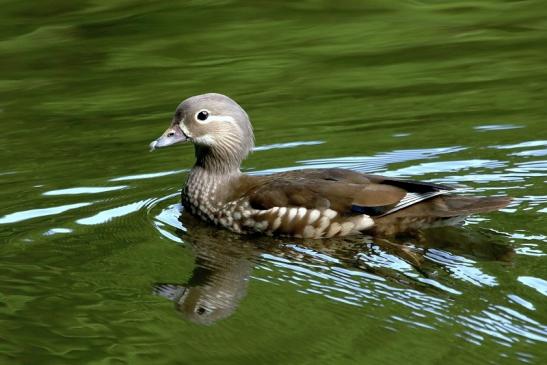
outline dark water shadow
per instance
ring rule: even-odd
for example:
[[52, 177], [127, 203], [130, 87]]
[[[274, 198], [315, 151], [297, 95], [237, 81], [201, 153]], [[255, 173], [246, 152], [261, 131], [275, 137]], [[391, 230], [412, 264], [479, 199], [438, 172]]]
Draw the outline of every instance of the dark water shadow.
[[[238, 235], [202, 222], [184, 212], [179, 219], [188, 230], [177, 229], [176, 233], [192, 250], [195, 258], [192, 276], [185, 283], [153, 283], [153, 293], [175, 302], [175, 308], [185, 319], [198, 324], [210, 325], [233, 314], [247, 293], [248, 284], [254, 268], [263, 262], [265, 256], [272, 257], [305, 266], [306, 270], [318, 265], [326, 265], [342, 270], [356, 271], [380, 278], [396, 286], [417, 291], [431, 295], [446, 298], [458, 292], [447, 289], [442, 283], [444, 279], [442, 273], [450, 274], [460, 266], [469, 264], [465, 259], [511, 263], [514, 253], [506, 237], [500, 233], [454, 227], [439, 228], [422, 231], [413, 236], [392, 238], [377, 238], [362, 236], [323, 240], [310, 240]], [[402, 263], [406, 264], [406, 270], [400, 269]]]

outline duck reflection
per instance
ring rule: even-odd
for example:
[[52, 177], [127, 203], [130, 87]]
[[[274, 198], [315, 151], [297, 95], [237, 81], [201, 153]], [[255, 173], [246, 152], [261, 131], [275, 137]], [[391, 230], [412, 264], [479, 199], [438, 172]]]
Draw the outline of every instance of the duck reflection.
[[206, 225], [184, 212], [180, 219], [188, 228], [188, 232], [178, 231], [179, 236], [192, 248], [195, 256], [195, 267], [189, 280], [186, 284], [164, 283], [156, 283], [153, 288], [153, 293], [174, 301], [176, 310], [186, 319], [197, 324], [210, 325], [233, 314], [240, 302], [246, 296], [248, 284], [253, 268], [263, 260], [263, 256], [267, 254], [297, 263], [317, 264], [319, 260], [328, 257], [328, 264], [347, 269], [364, 271], [407, 287], [424, 291], [438, 291], [439, 289], [424, 284], [409, 277], [387, 265], [379, 265], [375, 257], [384, 254], [392, 255], [405, 262], [419, 275], [426, 277], [439, 271], [439, 266], [451, 267], [451, 263], [428, 260], [428, 253], [432, 250], [441, 250], [452, 254], [484, 260], [511, 261], [514, 252], [503, 235], [478, 231], [446, 228], [425, 231], [414, 237], [384, 238], [371, 238], [359, 237], [322, 240], [313, 240], [279, 239], [260, 236], [241, 236]]
[[[254, 260], [260, 253], [252, 242], [240, 240], [237, 236], [223, 230], [213, 229], [190, 217], [192, 228], [186, 233], [179, 231], [178, 233], [193, 250], [195, 257], [195, 265], [191, 276], [186, 284], [179, 284], [157, 283], [154, 287], [154, 294], [162, 296], [175, 302], [175, 308], [189, 321], [200, 324], [209, 325], [232, 314], [241, 300], [246, 294], [249, 278], [255, 262]], [[188, 224], [188, 218], [184, 222]]]

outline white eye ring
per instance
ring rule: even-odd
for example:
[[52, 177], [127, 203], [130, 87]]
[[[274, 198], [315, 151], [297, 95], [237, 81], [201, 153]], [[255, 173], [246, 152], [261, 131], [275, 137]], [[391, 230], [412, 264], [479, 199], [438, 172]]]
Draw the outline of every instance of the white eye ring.
[[195, 113], [195, 119], [198, 123], [203, 124], [210, 122], [207, 119], [209, 118], [210, 114], [209, 110], [203, 109]]

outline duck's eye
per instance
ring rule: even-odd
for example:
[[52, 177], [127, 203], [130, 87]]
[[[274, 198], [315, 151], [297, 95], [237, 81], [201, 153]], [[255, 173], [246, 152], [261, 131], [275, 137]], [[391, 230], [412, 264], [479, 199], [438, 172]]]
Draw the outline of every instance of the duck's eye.
[[198, 111], [197, 118], [200, 121], [204, 121], [209, 117], [209, 113], [207, 111], [203, 110], [199, 112]]

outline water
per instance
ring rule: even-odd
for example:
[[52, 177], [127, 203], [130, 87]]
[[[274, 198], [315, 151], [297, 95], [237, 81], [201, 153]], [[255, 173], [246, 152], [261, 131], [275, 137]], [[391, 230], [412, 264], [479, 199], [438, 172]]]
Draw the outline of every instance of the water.
[[[547, 108], [547, 10], [543, 1], [491, 1], [474, 2], [395, 1], [266, 3], [222, 1], [160, 2], [91, 2], [53, 1], [40, 5], [27, 2], [3, 2], [0, 17], [0, 185], [0, 364], [86, 364], [401, 363], [545, 363], [547, 356], [546, 267], [547, 207]], [[514, 196], [514, 202], [501, 212], [471, 217], [463, 228], [431, 231], [420, 237], [397, 241], [365, 238], [318, 242], [241, 237], [208, 226], [187, 215], [178, 218], [179, 190], [194, 159], [190, 145], [148, 154], [147, 145], [167, 126], [175, 107], [184, 97], [213, 90], [232, 96], [244, 106], [253, 120], [258, 148], [243, 166], [247, 172], [259, 174], [296, 168], [337, 167], [463, 186], [473, 194]]]

